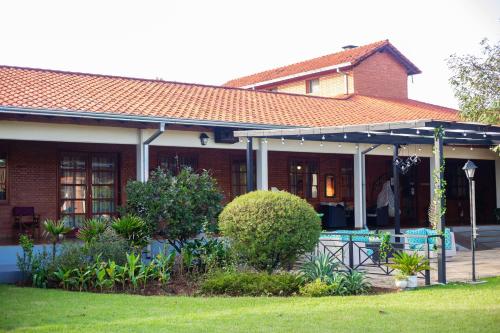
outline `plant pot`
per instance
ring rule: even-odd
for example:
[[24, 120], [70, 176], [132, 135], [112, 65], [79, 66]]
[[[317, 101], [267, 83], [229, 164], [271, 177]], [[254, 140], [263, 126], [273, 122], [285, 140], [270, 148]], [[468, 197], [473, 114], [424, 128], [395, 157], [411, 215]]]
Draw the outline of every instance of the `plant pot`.
[[407, 287], [410, 288], [416, 288], [418, 285], [417, 276], [415, 275], [411, 276], [409, 276], [407, 281], [408, 281]]
[[400, 280], [395, 280], [395, 284], [398, 289], [402, 290], [406, 289], [408, 284], [408, 280], [404, 279]]

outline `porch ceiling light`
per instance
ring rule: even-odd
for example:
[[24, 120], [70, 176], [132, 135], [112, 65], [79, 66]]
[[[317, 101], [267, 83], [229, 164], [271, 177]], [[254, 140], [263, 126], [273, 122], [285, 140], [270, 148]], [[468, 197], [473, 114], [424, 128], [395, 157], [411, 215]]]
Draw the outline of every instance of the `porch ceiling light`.
[[205, 133], [201, 133], [199, 137], [201, 145], [204, 146], [206, 146], [207, 145], [209, 140], [209, 136]]
[[477, 168], [477, 167], [472, 161], [468, 160], [465, 164], [462, 169], [463, 169], [468, 179], [470, 180], [474, 178], [475, 171]]

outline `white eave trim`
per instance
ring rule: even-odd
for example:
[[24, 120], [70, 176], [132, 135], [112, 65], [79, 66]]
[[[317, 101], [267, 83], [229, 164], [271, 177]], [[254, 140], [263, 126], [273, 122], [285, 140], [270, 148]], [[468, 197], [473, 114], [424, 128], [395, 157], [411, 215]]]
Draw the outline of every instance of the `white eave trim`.
[[331, 70], [335, 70], [352, 66], [351, 62], [346, 62], [340, 64], [324, 67], [317, 69], [290, 75], [281, 77], [275, 79], [264, 81], [259, 82], [249, 85], [240, 87], [246, 89], [251, 89], [260, 86], [267, 85], [275, 83], [292, 79], [300, 78], [301, 77], [319, 73]]

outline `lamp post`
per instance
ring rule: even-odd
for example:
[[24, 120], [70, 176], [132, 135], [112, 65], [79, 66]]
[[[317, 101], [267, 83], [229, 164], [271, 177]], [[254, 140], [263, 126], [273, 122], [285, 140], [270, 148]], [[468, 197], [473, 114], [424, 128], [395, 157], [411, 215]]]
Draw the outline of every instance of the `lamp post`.
[[477, 233], [476, 224], [475, 196], [475, 184], [474, 177], [475, 171], [477, 167], [472, 161], [468, 160], [462, 169], [463, 169], [467, 177], [469, 184], [470, 213], [471, 227], [471, 240], [472, 262], [472, 281], [476, 283], [475, 260], [475, 254]]

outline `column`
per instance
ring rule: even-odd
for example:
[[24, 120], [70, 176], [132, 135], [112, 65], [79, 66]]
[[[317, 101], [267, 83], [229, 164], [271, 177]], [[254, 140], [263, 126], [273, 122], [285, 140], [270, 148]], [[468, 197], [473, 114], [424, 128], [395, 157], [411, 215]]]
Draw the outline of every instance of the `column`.
[[268, 149], [266, 140], [262, 139], [258, 139], [258, 147], [256, 159], [257, 171], [257, 190], [268, 190]]
[[141, 129], [137, 129], [137, 133], [136, 154], [136, 180], [139, 181], [143, 182], [145, 181], [144, 176], [144, 157], [145, 159], [143, 140], [143, 134]]
[[434, 156], [431, 156], [429, 159], [429, 168], [430, 172], [429, 176], [430, 192], [430, 199], [429, 203], [432, 202], [432, 201], [434, 197], [434, 178], [433, 176], [434, 172], [435, 160]]
[[[434, 170], [439, 170], [439, 176], [437, 177], [437, 181], [435, 185], [437, 188], [441, 188], [444, 175], [444, 171], [442, 167], [444, 165], [443, 146], [443, 134], [442, 129], [438, 129], [438, 133], [435, 137], [433, 150], [434, 152]], [[437, 238], [439, 251], [438, 256], [438, 281], [441, 283], [446, 283], [446, 251], [444, 242], [442, 242], [441, 238]], [[435, 213], [438, 218], [438, 224], [436, 229], [444, 234], [445, 228], [445, 219], [444, 214], [442, 214], [444, 207], [444, 197], [441, 197], [441, 200], [438, 201], [436, 207], [436, 211]]]
[[247, 168], [247, 192], [250, 192], [254, 190], [254, 186], [253, 167], [253, 155], [252, 138], [250, 137], [251, 138], [247, 138], [246, 158]]
[[363, 174], [363, 165], [362, 161], [363, 159], [363, 155], [359, 144], [356, 149], [356, 153], [354, 155], [354, 226], [358, 229], [363, 228], [364, 225], [363, 216], [364, 205], [363, 200], [363, 188], [362, 184]]

